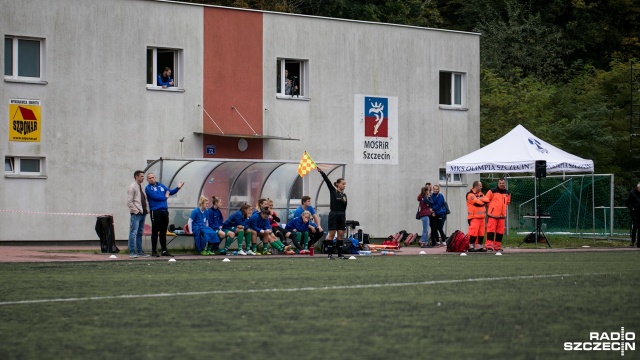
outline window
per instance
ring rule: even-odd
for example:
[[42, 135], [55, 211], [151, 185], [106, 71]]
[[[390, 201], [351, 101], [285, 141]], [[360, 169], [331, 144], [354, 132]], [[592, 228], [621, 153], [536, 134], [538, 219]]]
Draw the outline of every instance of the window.
[[27, 38], [12, 36], [6, 36], [4, 48], [4, 71], [5, 79], [11, 80], [42, 81], [44, 78], [44, 39]]
[[441, 71], [439, 75], [439, 104], [457, 107], [463, 107], [465, 98], [465, 86], [464, 82], [465, 78], [465, 74], [452, 72]]
[[447, 182], [447, 178], [446, 169], [440, 167], [439, 172], [439, 183], [457, 184], [461, 184], [462, 182], [462, 174], [449, 174], [449, 179]]
[[13, 167], [13, 158], [11, 158], [7, 157], [6, 159], [5, 157], [5, 162], [4, 169], [5, 173], [12, 173], [14, 172]]
[[[178, 49], [147, 47], [147, 88], [157, 89], [156, 88], [173, 90], [182, 89], [183, 85], [182, 73], [183, 73], [182, 62], [183, 51]], [[158, 81], [169, 81], [169, 79], [173, 81], [173, 85], [162, 86]], [[165, 73], [165, 68], [168, 68], [170, 73], [169, 77], [162, 77]]]
[[298, 98], [308, 98], [308, 60], [278, 59], [277, 61], [276, 74], [276, 86], [277, 96], [281, 97]]
[[45, 174], [44, 169], [44, 162], [45, 158], [31, 157], [5, 157], [5, 174], [13, 175], [17, 175], [36, 176], [40, 177]]

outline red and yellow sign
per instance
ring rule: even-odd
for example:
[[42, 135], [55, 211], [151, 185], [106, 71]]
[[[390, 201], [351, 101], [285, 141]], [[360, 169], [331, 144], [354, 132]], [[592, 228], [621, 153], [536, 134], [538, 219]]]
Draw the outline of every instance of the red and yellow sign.
[[11, 99], [9, 106], [9, 141], [30, 142], [40, 142], [41, 126], [41, 104], [40, 100]]

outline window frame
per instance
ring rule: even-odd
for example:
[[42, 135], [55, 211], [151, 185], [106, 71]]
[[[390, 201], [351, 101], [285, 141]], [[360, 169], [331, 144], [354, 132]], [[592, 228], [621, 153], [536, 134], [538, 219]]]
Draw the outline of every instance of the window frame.
[[[47, 84], [46, 80], [46, 39], [33, 37], [9, 35], [5, 35], [5, 48], [7, 39], [10, 39], [12, 43], [11, 46], [12, 51], [11, 54], [11, 74], [4, 74], [4, 69], [3, 72], [5, 81], [10, 82], [17, 82], [41, 84]], [[35, 41], [39, 43], [38, 51], [39, 51], [38, 77], [30, 76], [20, 76], [19, 64], [20, 66], [19, 58], [20, 54], [19, 45], [20, 40]], [[7, 60], [7, 53], [5, 50], [4, 58], [5, 64]]]
[[446, 170], [445, 168], [439, 168], [439, 184], [458, 185], [462, 185], [463, 183], [463, 174], [451, 174], [449, 175], [454, 175], [449, 177], [449, 181], [447, 181], [447, 177]]
[[[439, 97], [438, 103], [441, 108], [462, 109], [466, 109], [467, 91], [467, 74], [463, 72], [449, 71], [441, 70], [439, 73], [438, 85], [439, 89], [438, 93]], [[447, 89], [449, 93], [447, 97], [450, 103], [444, 103], [442, 98], [443, 88], [442, 90], [443, 80], [442, 78], [443, 74], [449, 74], [449, 80]], [[460, 83], [456, 83], [458, 79]]]
[[[183, 65], [184, 61], [184, 53], [183, 49], [154, 46], [147, 46], [146, 51], [146, 70], [145, 72], [147, 76], [146, 83], [146, 88], [149, 90], [173, 91], [184, 92], [184, 75], [183, 77], [184, 70]], [[158, 52], [165, 52], [163, 53], [173, 52], [173, 63], [170, 67], [172, 71], [172, 78], [174, 81], [174, 86], [163, 88], [162, 86], [158, 86], [157, 81], [157, 77], [161, 70], [158, 66]], [[152, 61], [151, 59], [151, 64], [149, 64], [149, 51], [151, 51]], [[151, 74], [149, 74], [149, 65], [151, 66]], [[149, 75], [151, 75], [151, 83], [149, 83]]]
[[[28, 156], [5, 156], [5, 177], [33, 178], [46, 178], [45, 163], [46, 157]], [[39, 171], [22, 171], [22, 160], [37, 160]], [[9, 162], [11, 169], [9, 170], [6, 169], [7, 161]]]
[[[309, 59], [297, 59], [280, 57], [276, 59], [276, 98], [290, 99], [309, 100]], [[299, 94], [295, 95], [287, 95], [284, 93], [285, 85], [285, 70], [289, 69], [296, 64], [298, 64], [298, 75], [293, 74], [292, 76], [297, 76], [299, 80]]]

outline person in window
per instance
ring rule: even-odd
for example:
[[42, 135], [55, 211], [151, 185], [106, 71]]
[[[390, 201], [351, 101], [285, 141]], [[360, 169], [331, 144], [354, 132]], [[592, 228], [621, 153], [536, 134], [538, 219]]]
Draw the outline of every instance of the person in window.
[[[298, 85], [294, 83], [294, 81], [289, 78], [288, 70], [285, 69], [285, 95], [293, 95], [298, 94]], [[297, 80], [295, 76], [294, 79], [297, 83]]]
[[162, 73], [163, 74], [158, 74], [157, 79], [157, 85], [162, 87], [163, 88], [172, 87], [174, 86], [174, 82], [172, 78], [171, 77], [172, 72], [170, 68], [169, 67], [165, 67]]

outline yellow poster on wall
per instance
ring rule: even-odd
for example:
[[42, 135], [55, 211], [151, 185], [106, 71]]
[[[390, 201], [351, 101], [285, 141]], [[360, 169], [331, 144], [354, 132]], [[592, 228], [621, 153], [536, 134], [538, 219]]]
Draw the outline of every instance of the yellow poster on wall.
[[11, 99], [9, 106], [9, 141], [30, 142], [40, 142], [41, 126], [41, 104], [40, 100]]

